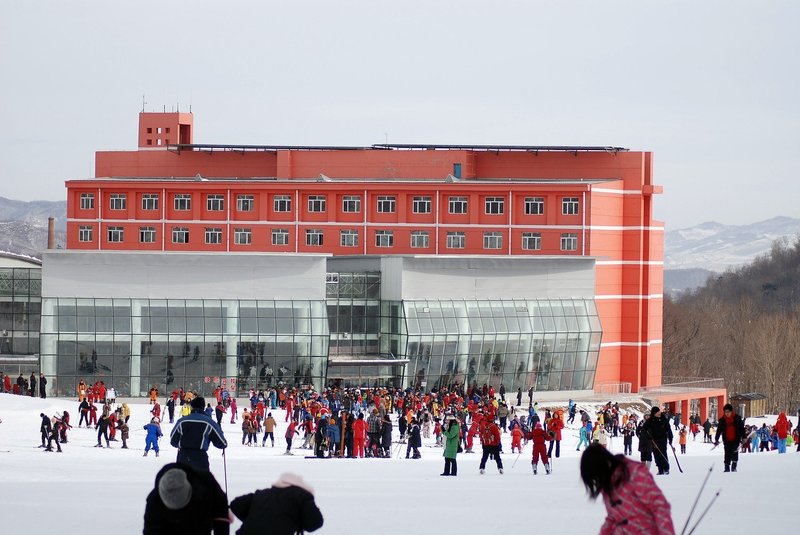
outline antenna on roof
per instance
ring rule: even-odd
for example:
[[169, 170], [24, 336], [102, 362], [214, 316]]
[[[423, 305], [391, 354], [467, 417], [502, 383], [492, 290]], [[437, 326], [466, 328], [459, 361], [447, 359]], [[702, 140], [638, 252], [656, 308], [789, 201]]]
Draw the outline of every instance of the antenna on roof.
[[145, 95], [143, 92], [142, 99], [142, 112], [145, 112], [145, 107], [146, 103], [145, 99]]

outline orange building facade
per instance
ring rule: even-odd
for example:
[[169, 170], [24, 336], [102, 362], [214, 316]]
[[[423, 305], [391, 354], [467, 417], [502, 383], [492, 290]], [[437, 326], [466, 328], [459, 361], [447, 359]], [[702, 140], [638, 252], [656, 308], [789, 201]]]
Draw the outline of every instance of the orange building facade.
[[109, 251], [324, 253], [336, 256], [393, 255], [538, 256], [590, 257], [595, 259], [595, 301], [603, 329], [594, 384], [630, 383], [632, 391], [661, 384], [661, 360], [664, 223], [652, 219], [653, 199], [662, 189], [654, 184], [652, 154], [613, 147], [573, 147], [378, 145], [367, 147], [300, 147], [209, 145], [193, 144], [192, 114], [140, 114], [139, 150], [96, 153], [96, 178], [66, 181], [68, 206], [67, 249]]

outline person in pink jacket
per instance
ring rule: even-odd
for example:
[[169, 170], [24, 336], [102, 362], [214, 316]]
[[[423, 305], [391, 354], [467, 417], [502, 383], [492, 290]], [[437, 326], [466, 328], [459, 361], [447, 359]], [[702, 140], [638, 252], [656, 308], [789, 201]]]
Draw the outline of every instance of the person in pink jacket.
[[659, 535], [675, 535], [671, 514], [671, 507], [645, 465], [627, 458], [623, 455], [614, 455], [599, 444], [590, 444], [582, 454], [580, 467], [581, 477], [592, 500], [602, 494], [607, 513], [606, 519], [600, 530], [600, 535], [631, 533]]

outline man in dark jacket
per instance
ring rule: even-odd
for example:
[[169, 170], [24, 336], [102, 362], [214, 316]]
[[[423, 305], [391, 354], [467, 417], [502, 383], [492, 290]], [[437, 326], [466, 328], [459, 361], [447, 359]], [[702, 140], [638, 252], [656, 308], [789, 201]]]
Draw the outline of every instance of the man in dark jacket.
[[46, 390], [47, 380], [43, 373], [41, 373], [40, 376], [39, 380], [39, 384], [40, 398], [45, 399], [47, 395]]
[[263, 533], [269, 533], [277, 535], [291, 535], [305, 531], [315, 531], [323, 525], [323, 517], [314, 500], [313, 490], [300, 476], [285, 472], [271, 488], [238, 497], [231, 502], [230, 509], [243, 523], [236, 535], [259, 535]]
[[171, 446], [179, 448], [177, 462], [187, 463], [195, 469], [209, 471], [209, 464], [207, 450], [212, 442], [216, 447], [224, 450], [228, 445], [220, 426], [204, 413], [205, 403], [204, 398], [198, 396], [191, 400], [192, 413], [179, 419], [172, 430], [170, 438]]
[[228, 535], [231, 521], [228, 511], [227, 497], [211, 473], [204, 470], [195, 470], [188, 465], [177, 463], [171, 463], [164, 466], [158, 473], [155, 480], [155, 487], [146, 498], [143, 535], [171, 535], [178, 533]]
[[666, 416], [662, 415], [661, 411], [659, 407], [653, 407], [651, 410], [651, 416], [643, 425], [641, 435], [646, 440], [650, 440], [654, 449], [653, 453], [658, 470], [658, 475], [669, 474], [669, 461], [667, 455], [667, 444], [672, 445], [673, 436], [669, 420]]
[[738, 449], [741, 442], [745, 435], [744, 423], [741, 417], [737, 414], [733, 412], [733, 408], [731, 404], [726, 404], [723, 408], [723, 416], [719, 421], [715, 437], [715, 446], [719, 444], [720, 436], [723, 440], [724, 454], [724, 472], [737, 472], [738, 456]]
[[41, 421], [40, 429], [41, 437], [41, 448], [45, 448], [52, 429], [50, 418], [43, 413], [40, 413]]

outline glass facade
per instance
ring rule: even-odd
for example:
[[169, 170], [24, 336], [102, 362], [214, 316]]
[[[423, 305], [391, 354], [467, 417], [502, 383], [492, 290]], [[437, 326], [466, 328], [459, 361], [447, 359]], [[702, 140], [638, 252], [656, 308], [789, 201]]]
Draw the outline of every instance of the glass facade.
[[41, 298], [41, 268], [0, 268], [0, 355], [33, 355], [39, 353], [39, 341]]
[[107, 385], [115, 387], [119, 396], [144, 396], [154, 384], [163, 392], [180, 386], [208, 395], [218, 384], [240, 393], [255, 388], [281, 383], [322, 385], [326, 376], [329, 338], [327, 315], [324, 301], [224, 300], [89, 299], [45, 298], [43, 302], [41, 367], [45, 374], [53, 377], [52, 390], [53, 395], [72, 395], [81, 377], [89, 384], [101, 380]]
[[398, 303], [383, 302], [385, 326], [390, 330], [390, 342], [404, 349], [404, 357], [411, 360], [406, 369], [406, 383], [430, 388], [456, 384], [490, 384], [496, 387], [502, 382], [508, 391], [533, 386], [536, 391], [590, 389], [593, 385], [602, 332], [594, 301], [590, 299], [541, 299], [484, 301], [454, 300], [417, 300]]

